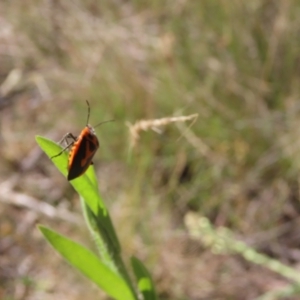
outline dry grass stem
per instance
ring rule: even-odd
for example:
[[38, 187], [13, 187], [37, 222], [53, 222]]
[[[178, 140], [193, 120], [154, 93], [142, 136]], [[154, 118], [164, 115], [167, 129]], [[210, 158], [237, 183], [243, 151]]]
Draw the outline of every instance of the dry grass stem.
[[80, 224], [81, 222], [80, 218], [75, 214], [72, 213], [67, 210], [60, 208], [56, 208], [49, 204], [38, 200], [30, 196], [13, 190], [12, 187], [13, 184], [8, 180], [0, 185], [1, 193], [2, 191], [2, 197], [0, 198], [0, 202], [18, 206], [21, 207], [27, 208], [36, 213], [44, 215], [51, 219], [55, 218], [67, 221], [74, 224]]
[[198, 114], [193, 114], [188, 116], [169, 117], [157, 119], [149, 120], [141, 120], [132, 125], [132, 124], [128, 122], [125, 124], [129, 127], [130, 137], [130, 141], [131, 147], [135, 147], [137, 144], [137, 142], [140, 137], [140, 133], [142, 130], [146, 131], [151, 129], [152, 130], [158, 133], [162, 133], [161, 132], [160, 128], [174, 122], [184, 122], [193, 120], [197, 120]]
[[177, 126], [181, 133], [191, 145], [195, 147], [201, 154], [202, 155], [206, 157], [212, 156], [212, 151], [208, 145], [199, 137], [194, 134], [189, 128], [182, 124], [177, 124]]
[[11, 70], [4, 81], [0, 86], [0, 95], [4, 97], [6, 96], [19, 85], [22, 79], [22, 71], [19, 69], [14, 69], [12, 70]]

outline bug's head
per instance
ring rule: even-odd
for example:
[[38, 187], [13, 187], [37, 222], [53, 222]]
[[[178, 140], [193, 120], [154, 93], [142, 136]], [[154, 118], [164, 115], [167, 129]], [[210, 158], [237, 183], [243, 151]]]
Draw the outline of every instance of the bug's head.
[[88, 129], [90, 134], [95, 135], [96, 135], [95, 129], [89, 124], [86, 125], [86, 126]]

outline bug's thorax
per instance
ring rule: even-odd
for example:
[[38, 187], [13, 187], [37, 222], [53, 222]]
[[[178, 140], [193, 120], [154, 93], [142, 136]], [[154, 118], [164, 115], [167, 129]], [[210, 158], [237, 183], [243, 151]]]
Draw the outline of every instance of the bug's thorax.
[[91, 142], [91, 147], [99, 148], [99, 142], [94, 129], [91, 125], [87, 124], [85, 128], [82, 131], [78, 139], [85, 140], [86, 143], [88, 141], [90, 144]]
[[97, 149], [99, 146], [99, 142], [94, 129], [91, 125], [87, 124], [81, 132], [70, 151], [69, 157], [73, 156], [76, 151], [81, 144], [83, 143], [92, 147], [94, 147]]

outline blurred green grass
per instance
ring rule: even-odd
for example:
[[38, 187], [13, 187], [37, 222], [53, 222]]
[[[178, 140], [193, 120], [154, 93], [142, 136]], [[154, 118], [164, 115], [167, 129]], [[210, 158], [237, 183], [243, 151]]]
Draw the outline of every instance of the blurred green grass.
[[[299, 1], [130, 1], [62, 1], [42, 2], [35, 0], [25, 0], [19, 5], [6, 1], [0, 4], [7, 14], [3, 23], [10, 30], [4, 44], [16, 50], [6, 53], [4, 45], [0, 57], [7, 69], [4, 73], [15, 67], [25, 70], [25, 75], [34, 72], [45, 81], [51, 93], [49, 101], [41, 101], [35, 126], [45, 131], [36, 133], [46, 135], [51, 130], [62, 134], [66, 131], [80, 132], [86, 120], [86, 98], [91, 102], [91, 125], [113, 118], [117, 121], [97, 129], [101, 147], [95, 162], [117, 163], [124, 166], [125, 171], [111, 174], [104, 181], [118, 176], [125, 186], [112, 186], [114, 201], [120, 200], [120, 218], [121, 234], [128, 244], [128, 255], [136, 246], [136, 235], [155, 252], [159, 249], [152, 245], [163, 244], [165, 236], [172, 235], [170, 229], [183, 227], [182, 218], [188, 210], [195, 210], [208, 217], [215, 225], [229, 227], [238, 234], [249, 237], [297, 219], [299, 215], [299, 147], [298, 143], [299, 121], [299, 51], [300, 5]], [[124, 122], [188, 114], [199, 113], [198, 121], [186, 132], [172, 125], [167, 126], [161, 135], [150, 132], [143, 132], [136, 149], [129, 149], [129, 132]], [[177, 294], [162, 284], [157, 288], [166, 299], [184, 299], [183, 295], [191, 295], [193, 291], [185, 286], [186, 282], [183, 275], [178, 278], [183, 287]], [[32, 130], [32, 126], [22, 118], [21, 106], [17, 112], [19, 126]], [[238, 290], [226, 291], [220, 286], [220, 294], [234, 295], [239, 300]], [[34, 146], [25, 135], [19, 138], [18, 143]], [[3, 153], [9, 152], [14, 142], [6, 140]], [[152, 222], [156, 222], [157, 232], [148, 233]], [[8, 159], [19, 162], [16, 154]], [[298, 246], [297, 242], [291, 242], [290, 249]], [[287, 235], [283, 239], [292, 241], [294, 237]], [[158, 254], [153, 262], [160, 261]], [[128, 151], [133, 159], [128, 161]], [[169, 273], [160, 269], [157, 273]], [[272, 252], [271, 246], [266, 251]]]

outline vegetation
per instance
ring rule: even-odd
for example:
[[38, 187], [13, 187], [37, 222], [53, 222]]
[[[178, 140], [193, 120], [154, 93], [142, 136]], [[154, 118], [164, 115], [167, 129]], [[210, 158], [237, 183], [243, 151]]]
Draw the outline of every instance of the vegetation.
[[[147, 268], [153, 279], [159, 299], [298, 299], [300, 292], [296, 274], [299, 263], [299, 157], [300, 39], [300, 1], [255, 0], [251, 1], [183, 1], [84, 1], [78, 0], [50, 1], [25, 0], [19, 3], [2, 0], [0, 7], [5, 13], [0, 20], [0, 123], [2, 144], [0, 151], [1, 231], [0, 260], [0, 299], [107, 299], [104, 294], [61, 261], [45, 243], [35, 225], [40, 222], [92, 249], [91, 238], [81, 219], [78, 195], [36, 145], [34, 136], [38, 134], [58, 141], [67, 131], [78, 135], [86, 122], [86, 99], [91, 103], [91, 125], [113, 118], [117, 121], [96, 129], [101, 146], [94, 160], [100, 191], [107, 206], [123, 250], [123, 259], [127, 265], [131, 256], [137, 257]], [[134, 136], [133, 129], [137, 121], [189, 116], [198, 115], [197, 119], [165, 124], [158, 128], [149, 126]], [[226, 243], [219, 239], [220, 230], [226, 230]], [[200, 227], [195, 219], [210, 225]]]

